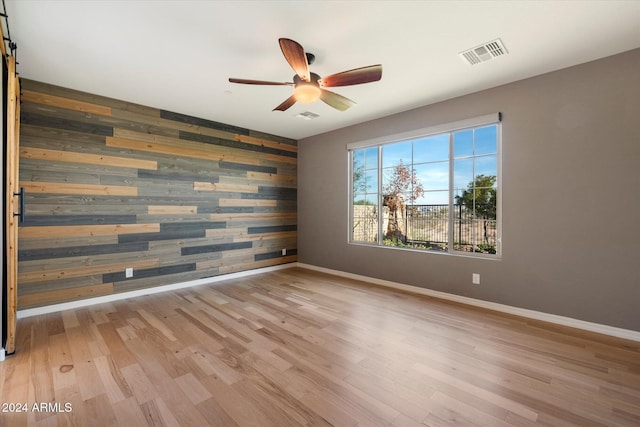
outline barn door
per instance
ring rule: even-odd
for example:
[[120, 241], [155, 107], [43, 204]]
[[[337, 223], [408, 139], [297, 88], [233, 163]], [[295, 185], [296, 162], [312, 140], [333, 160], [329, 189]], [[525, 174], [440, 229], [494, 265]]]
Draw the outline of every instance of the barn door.
[[6, 238], [7, 311], [6, 315], [7, 325], [7, 339], [5, 349], [7, 354], [12, 354], [15, 350], [15, 343], [17, 300], [18, 226], [24, 212], [24, 196], [19, 187], [19, 143], [20, 97], [19, 81], [15, 71], [15, 57], [10, 55], [7, 59], [7, 75], [6, 132], [6, 210], [5, 214]]

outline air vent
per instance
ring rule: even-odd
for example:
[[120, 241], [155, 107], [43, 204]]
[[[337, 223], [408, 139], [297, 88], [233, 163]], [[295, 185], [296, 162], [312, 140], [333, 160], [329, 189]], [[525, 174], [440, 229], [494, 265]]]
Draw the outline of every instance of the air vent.
[[295, 117], [301, 118], [305, 120], [311, 120], [316, 118], [320, 116], [319, 115], [315, 113], [309, 111], [305, 111], [296, 115]]
[[466, 62], [471, 65], [475, 65], [492, 59], [501, 56], [509, 54], [500, 38], [468, 50], [459, 53], [459, 56]]

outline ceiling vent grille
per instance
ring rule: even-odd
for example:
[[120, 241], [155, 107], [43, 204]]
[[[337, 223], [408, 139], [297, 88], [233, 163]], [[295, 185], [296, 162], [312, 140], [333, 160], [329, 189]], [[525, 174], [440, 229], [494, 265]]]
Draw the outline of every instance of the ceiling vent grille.
[[309, 111], [305, 111], [296, 115], [295, 117], [301, 118], [305, 120], [311, 120], [316, 118], [320, 116], [319, 115], [315, 113]]
[[494, 58], [508, 54], [508, 52], [500, 38], [492, 41], [462, 52], [458, 54], [467, 64], [474, 65], [488, 61]]

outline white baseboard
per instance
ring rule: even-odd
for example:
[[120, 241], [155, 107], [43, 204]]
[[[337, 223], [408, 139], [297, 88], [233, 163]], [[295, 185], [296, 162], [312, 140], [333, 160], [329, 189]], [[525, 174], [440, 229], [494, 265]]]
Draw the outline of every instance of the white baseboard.
[[18, 310], [17, 315], [18, 319], [83, 307], [125, 299], [175, 290], [219, 282], [237, 278], [246, 277], [271, 271], [281, 270], [297, 266], [296, 262], [232, 273], [201, 279], [178, 283], [113, 294], [46, 306], [28, 309]]
[[367, 282], [378, 285], [397, 289], [456, 302], [528, 318], [612, 336], [630, 340], [640, 342], [640, 331], [631, 330], [589, 322], [581, 320], [547, 313], [500, 304], [428, 289], [370, 277], [297, 262], [299, 267], [330, 274], [343, 277]]
[[6, 352], [4, 348], [0, 348], [0, 362], [4, 361], [5, 359]]

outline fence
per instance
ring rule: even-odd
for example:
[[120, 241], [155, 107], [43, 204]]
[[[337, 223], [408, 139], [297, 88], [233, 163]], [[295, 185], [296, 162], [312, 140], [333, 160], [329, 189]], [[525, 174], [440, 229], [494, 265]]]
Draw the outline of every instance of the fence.
[[[406, 205], [403, 223], [406, 240], [403, 244], [417, 248], [448, 251], [450, 219], [449, 221], [449, 204], [434, 204], [430, 205]], [[466, 251], [495, 253], [497, 233], [495, 219], [488, 219], [476, 218], [473, 213], [462, 205], [455, 204], [453, 208], [453, 241], [456, 250]], [[379, 232], [377, 207], [370, 205], [354, 205], [353, 239], [357, 241], [372, 242], [377, 242]], [[383, 236], [387, 229], [389, 215], [387, 207], [383, 207], [382, 216], [383, 223], [381, 228]]]

